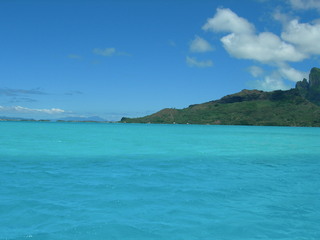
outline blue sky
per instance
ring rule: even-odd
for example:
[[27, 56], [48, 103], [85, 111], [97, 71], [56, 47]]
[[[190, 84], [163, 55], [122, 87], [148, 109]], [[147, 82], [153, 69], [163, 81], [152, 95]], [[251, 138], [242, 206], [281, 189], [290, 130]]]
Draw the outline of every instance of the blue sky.
[[0, 51], [0, 116], [13, 116], [52, 119], [70, 116], [98, 116], [110, 120], [119, 120], [122, 116], [131, 117], [146, 115], [167, 107], [183, 108], [189, 105], [218, 99], [225, 95], [248, 89], [272, 90], [293, 88], [296, 82], [307, 76], [311, 67], [319, 67], [320, 43], [320, 0], [314, 0], [127, 0], [0, 0], [0, 28], [1, 38]]

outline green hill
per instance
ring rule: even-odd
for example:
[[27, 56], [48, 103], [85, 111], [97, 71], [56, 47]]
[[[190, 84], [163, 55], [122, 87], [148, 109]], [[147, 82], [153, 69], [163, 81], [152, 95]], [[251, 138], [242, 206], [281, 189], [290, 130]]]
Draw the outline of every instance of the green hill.
[[139, 118], [122, 118], [120, 122], [133, 123], [151, 123], [204, 124], [227, 125], [287, 126], [313, 126], [320, 127], [320, 69], [314, 67], [310, 73], [308, 82], [306, 79], [297, 83], [295, 88], [285, 91], [278, 90], [271, 92], [267, 92], [255, 90], [242, 90], [241, 92], [226, 96], [218, 100], [208, 102], [200, 104], [191, 105], [183, 109], [164, 109], [154, 114]]

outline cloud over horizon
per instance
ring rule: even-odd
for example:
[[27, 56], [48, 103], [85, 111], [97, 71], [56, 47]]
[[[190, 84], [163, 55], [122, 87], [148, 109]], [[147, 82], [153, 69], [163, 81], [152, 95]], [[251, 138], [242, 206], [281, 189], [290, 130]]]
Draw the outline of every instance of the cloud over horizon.
[[19, 106], [0, 106], [0, 112], [9, 113], [43, 113], [51, 115], [58, 114], [66, 113], [66, 111], [62, 109], [57, 108], [45, 109], [35, 109]]
[[290, 89], [290, 86], [289, 86], [283, 82], [281, 77], [277, 72], [273, 72], [273, 73], [259, 80], [255, 80], [248, 83], [250, 87], [257, 89], [261, 89], [265, 91], [272, 91], [281, 89], [282, 90], [286, 90]]

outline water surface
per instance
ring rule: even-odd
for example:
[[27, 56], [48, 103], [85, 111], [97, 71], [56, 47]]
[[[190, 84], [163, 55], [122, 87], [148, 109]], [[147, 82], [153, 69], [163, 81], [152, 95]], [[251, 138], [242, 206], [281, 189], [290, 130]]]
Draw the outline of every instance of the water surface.
[[204, 239], [320, 239], [320, 128], [258, 127], [234, 126], [167, 125], [73, 123], [7, 122], [0, 122], [0, 239], [122, 239], [164, 239], [198, 240]]

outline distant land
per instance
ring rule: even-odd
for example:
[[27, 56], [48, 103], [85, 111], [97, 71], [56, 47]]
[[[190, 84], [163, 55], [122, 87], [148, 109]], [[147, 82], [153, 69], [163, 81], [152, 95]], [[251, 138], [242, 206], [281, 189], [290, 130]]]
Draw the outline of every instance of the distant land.
[[0, 116], [0, 121], [26, 121], [45, 122], [110, 122], [112, 121], [108, 121], [102, 118], [97, 116], [87, 117], [68, 117], [56, 119], [44, 119], [38, 120], [27, 118], [14, 117]]
[[55, 121], [77, 121], [81, 122], [86, 121], [86, 122], [90, 121], [95, 122], [106, 122], [106, 120], [98, 116], [93, 116], [91, 117], [67, 117], [58, 119]]
[[14, 117], [0, 116], [0, 121], [35, 121], [34, 119], [26, 118]]
[[243, 90], [237, 93], [225, 96], [220, 99], [200, 104], [195, 104], [183, 109], [166, 108], [158, 112], [144, 117], [136, 118], [129, 118], [123, 117], [120, 122], [127, 123], [136, 123], [189, 124], [231, 125], [244, 125], [267, 126], [297, 126], [320, 127], [320, 68], [312, 68], [309, 75], [309, 82], [307, 79], [297, 82], [295, 88], [285, 91], [279, 90], [270, 92], [266, 92], [257, 90]]

